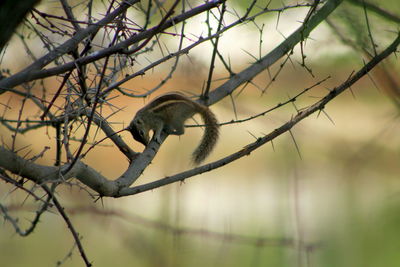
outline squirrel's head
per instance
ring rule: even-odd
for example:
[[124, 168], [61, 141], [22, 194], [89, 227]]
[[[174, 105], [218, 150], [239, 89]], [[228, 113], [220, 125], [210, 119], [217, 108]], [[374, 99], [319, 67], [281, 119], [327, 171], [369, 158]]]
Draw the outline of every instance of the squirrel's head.
[[130, 131], [134, 139], [146, 146], [148, 145], [150, 140], [149, 135], [149, 131], [146, 127], [144, 122], [141, 118], [135, 117], [130, 124], [127, 129]]

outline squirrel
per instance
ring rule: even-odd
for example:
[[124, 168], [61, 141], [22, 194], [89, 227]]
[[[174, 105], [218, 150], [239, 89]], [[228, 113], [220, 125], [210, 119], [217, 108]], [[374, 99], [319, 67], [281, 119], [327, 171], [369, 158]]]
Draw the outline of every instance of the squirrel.
[[127, 129], [130, 131], [134, 139], [146, 146], [150, 143], [149, 131], [153, 130], [153, 139], [160, 143], [160, 135], [163, 130], [166, 134], [180, 135], [184, 134], [184, 122], [196, 114], [200, 114], [205, 125], [205, 131], [200, 143], [193, 153], [192, 160], [196, 165], [200, 164], [211, 152], [217, 142], [219, 135], [219, 127], [218, 122], [213, 112], [206, 106], [198, 103], [181, 94], [175, 93], [169, 93], [156, 98], [137, 112]]

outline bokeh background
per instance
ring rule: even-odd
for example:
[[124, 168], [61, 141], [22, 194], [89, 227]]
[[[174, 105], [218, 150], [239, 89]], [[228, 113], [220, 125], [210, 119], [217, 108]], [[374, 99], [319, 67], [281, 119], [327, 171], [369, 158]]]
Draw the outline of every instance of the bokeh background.
[[[159, 189], [128, 197], [117, 199], [106, 198], [98, 200], [80, 186], [70, 185], [60, 186], [57, 195], [80, 235], [89, 258], [95, 266], [349, 266], [400, 266], [400, 133], [399, 109], [395, 95], [382, 74], [390, 76], [399, 85], [399, 59], [392, 55], [380, 68], [358, 82], [354, 87], [338, 97], [327, 106], [324, 113], [314, 114], [296, 126], [292, 132], [295, 139], [288, 133], [241, 159], [219, 169]], [[263, 94], [259, 91], [269, 83], [271, 74], [279, 70], [279, 63], [257, 77], [242, 93], [234, 95], [235, 109], [228, 98], [211, 107], [221, 122], [249, 117], [274, 106], [328, 76], [332, 77], [295, 102], [249, 122], [224, 126], [216, 149], [207, 161], [211, 162], [234, 152], [284, 123], [299, 109], [306, 107], [327, 93], [329, 89], [345, 81], [352, 71], [363, 67], [365, 57], [340, 41], [327, 24], [322, 24], [312, 34], [306, 46], [307, 62], [315, 77], [299, 65], [300, 49], [296, 49], [291, 63], [287, 63], [273, 84]], [[53, 266], [60, 262], [65, 266], [84, 266], [72, 237], [61, 217], [54, 211], [46, 212], [34, 233], [27, 237], [19, 237], [8, 222], [4, 221], [0, 228], [0, 257], [2, 266]], [[202, 134], [199, 129], [189, 128], [183, 137], [170, 136], [162, 146], [154, 161], [137, 182], [144, 183], [190, 169], [190, 155]], [[207, 76], [211, 47], [203, 46], [192, 51], [188, 57], [183, 57], [173, 78], [162, 88], [162, 92], [177, 91], [198, 94]], [[255, 26], [249, 24], [221, 38], [222, 51], [229, 56], [236, 70], [242, 69], [255, 60], [249, 54], [257, 54], [259, 49], [259, 32]], [[277, 45], [299, 25], [307, 10], [295, 10], [281, 14], [278, 24], [277, 14], [265, 16], [262, 48], [264, 54]], [[116, 148], [106, 142], [86, 157], [85, 162], [112, 180], [122, 174], [129, 163]], [[0, 199], [19, 220], [22, 226], [28, 225], [38, 204], [8, 185], [0, 186]], [[127, 125], [135, 113], [146, 101], [119, 97], [112, 100], [112, 104], [123, 109], [109, 119], [117, 131]], [[32, 155], [42, 151], [44, 146], [51, 144], [55, 134], [52, 129], [44, 128], [18, 137], [18, 147], [29, 146]], [[171, 67], [167, 65], [154, 72], [124, 85], [128, 87], [150, 89], [162, 79]], [[375, 17], [372, 22], [380, 49], [391, 40], [398, 25], [384, 24]], [[16, 44], [6, 56], [5, 64], [16, 70], [25, 64]], [[18, 98], [1, 95], [1, 103], [8, 102], [14, 109], [6, 113], [17, 116], [21, 102]], [[353, 11], [346, 5], [336, 11], [336, 23], [347, 24], [339, 19], [342, 12], [354, 12], [355, 20], [363, 21], [363, 10]], [[399, 16], [400, 10], [395, 1], [371, 1]], [[222, 83], [226, 74], [218, 64], [213, 88]], [[124, 140], [136, 150], [144, 149], [127, 133], [122, 133]], [[4, 143], [11, 142], [11, 133], [0, 125], [0, 134]], [[50, 165], [55, 162], [53, 157], [44, 157], [37, 162]], [[199, 28], [191, 31], [201, 31], [203, 18], [199, 17]], [[240, 10], [241, 2], [237, 1], [233, 4]], [[57, 80], [47, 81], [57, 87]], [[275, 6], [283, 5], [278, 1], [272, 1]], [[111, 109], [103, 112], [110, 114], [116, 111]], [[43, 2], [51, 8], [53, 2]], [[50, 146], [49, 156], [55, 148]]]

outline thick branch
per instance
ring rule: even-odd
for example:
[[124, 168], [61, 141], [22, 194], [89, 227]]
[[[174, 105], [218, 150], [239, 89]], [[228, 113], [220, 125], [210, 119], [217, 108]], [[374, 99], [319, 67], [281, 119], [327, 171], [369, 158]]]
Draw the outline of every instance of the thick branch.
[[64, 177], [61, 176], [61, 170], [66, 168], [67, 166], [60, 167], [46, 166], [34, 163], [17, 155], [17, 154], [1, 146], [0, 147], [0, 167], [20, 176], [31, 180], [38, 184], [42, 184], [48, 182], [60, 182], [75, 177], [82, 182], [101, 195], [105, 195], [109, 196], [118, 191], [114, 182], [108, 180], [94, 169], [80, 161], [77, 162], [70, 172]]
[[13, 33], [23, 19], [26, 15], [29, 10], [41, 0], [17, 0], [19, 1], [11, 0], [5, 0], [1, 2], [0, 15], [0, 51], [2, 51], [4, 47], [11, 37]]
[[255, 63], [231, 78], [226, 82], [211, 92], [210, 92], [208, 104], [212, 104], [220, 100], [231, 93], [242, 84], [250, 81], [260, 73], [265, 70], [289, 52], [300, 42], [305, 40], [314, 28], [318, 26], [323, 21], [344, 1], [342, 0], [328, 0], [324, 6], [319, 10], [306, 22], [274, 49]]

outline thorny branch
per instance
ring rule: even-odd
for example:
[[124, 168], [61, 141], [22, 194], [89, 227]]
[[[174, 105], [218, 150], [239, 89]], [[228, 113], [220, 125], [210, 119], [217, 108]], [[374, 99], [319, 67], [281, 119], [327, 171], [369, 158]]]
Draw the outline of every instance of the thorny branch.
[[294, 126], [304, 119], [316, 112], [323, 111], [327, 104], [340, 94], [347, 90], [383, 60], [390, 55], [395, 52], [400, 43], [400, 32], [397, 37], [389, 47], [375, 57], [356, 73], [348, 78], [345, 82], [334, 88], [325, 96], [320, 100], [310, 106], [299, 111], [292, 119], [270, 133], [264, 136], [259, 138], [254, 142], [246, 146], [241, 150], [224, 158], [197, 168], [168, 177], [157, 180], [153, 182], [138, 186], [124, 189], [120, 192], [121, 196], [131, 195], [154, 189], [155, 188], [176, 182], [183, 181], [188, 178], [202, 173], [207, 172], [226, 165], [242, 157], [249, 155], [253, 151], [283, 134], [290, 131]]
[[48, 195], [48, 196], [54, 204], [54, 205], [64, 220], [68, 227], [68, 228], [71, 232], [82, 258], [83, 259], [86, 266], [88, 267], [92, 266], [92, 265], [88, 259], [84, 249], [81, 242], [79, 235], [75, 229], [69, 217], [66, 213], [63, 207], [55, 196], [54, 194], [54, 190], [51, 190], [48, 186], [44, 185], [41, 186], [44, 190]]
[[[48, 196], [46, 200], [43, 200], [43, 202], [40, 207], [35, 213], [36, 213], [34, 218], [33, 219], [30, 223], [30, 225], [26, 230], [22, 230], [20, 226], [19, 225], [18, 219], [15, 218], [10, 215], [6, 207], [0, 203], [0, 209], [2, 214], [3, 212], [3, 216], [5, 220], [9, 221], [14, 228], [17, 233], [21, 236], [27, 236], [31, 234], [34, 231], [38, 224], [42, 215], [48, 208], [52, 206], [50, 203], [50, 196]], [[33, 195], [35, 199], [36, 198], [37, 198], [33, 193], [29, 191], [25, 188], [21, 186], [18, 186], [18, 188], [24, 188], [24, 191], [28, 191], [29, 195]]]
[[[95, 115], [101, 118], [100, 114], [96, 112], [96, 105], [102, 105], [99, 94], [100, 95], [102, 80], [105, 76], [105, 71], [107, 64], [107, 60], [103, 66], [99, 82], [97, 82], [97, 87], [94, 99], [94, 108], [84, 108], [83, 102], [79, 102], [79, 98], [76, 99], [80, 104], [77, 109], [76, 107], [67, 114], [61, 115], [58, 123], [64, 123], [66, 118], [71, 122], [71, 126], [78, 122], [72, 119], [82, 116], [88, 119], [79, 123], [84, 123], [86, 128], [82, 143], [72, 162], [60, 166], [60, 169], [47, 170], [54, 173], [43, 180], [43, 177], [33, 177], [25, 170], [24, 175], [37, 182], [53, 179], [59, 175], [60, 171], [64, 174], [63, 179], [66, 180], [75, 177], [103, 196], [112, 196], [117, 197], [122, 196], [121, 192], [125, 192], [138, 178], [152, 160], [159, 148], [161, 144], [151, 143], [143, 153], [138, 154], [130, 150], [128, 146], [108, 127], [106, 122], [100, 119], [95, 119]], [[88, 173], [87, 167], [83, 164], [79, 163], [75, 169], [75, 165], [79, 162], [78, 157], [88, 136], [90, 121], [92, 120], [102, 129], [128, 158], [131, 162], [128, 168], [122, 176], [112, 182], [97, 173], [91, 173], [92, 178], [85, 177]], [[253, 77], [273, 63], [292, 49], [295, 44], [301, 42], [310, 32], [315, 27], [334, 10], [340, 1], [328, 1], [296, 31], [273, 50], [243, 71], [232, 77], [221, 86], [210, 92], [210, 99], [209, 103], [213, 103], [232, 93], [241, 84], [245, 82], [250, 82]], [[266, 113], [267, 111], [251, 117], [248, 119], [253, 119]], [[244, 22], [248, 18], [247, 15], [242, 18]], [[294, 98], [286, 103], [295, 101], [297, 97]], [[15, 169], [18, 169], [18, 164], [14, 164]], [[200, 173], [197, 168], [193, 173]], [[278, 104], [273, 110], [282, 106]], [[114, 41], [116, 40], [117, 32], [114, 36]], [[67, 125], [64, 125], [65, 131], [67, 130]], [[108, 46], [114, 46], [113, 42]], [[229, 26], [224, 27], [225, 31]], [[168, 16], [172, 12], [167, 12]], [[30, 167], [36, 167], [34, 164]], [[12, 172], [13, 168], [9, 168]]]

